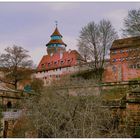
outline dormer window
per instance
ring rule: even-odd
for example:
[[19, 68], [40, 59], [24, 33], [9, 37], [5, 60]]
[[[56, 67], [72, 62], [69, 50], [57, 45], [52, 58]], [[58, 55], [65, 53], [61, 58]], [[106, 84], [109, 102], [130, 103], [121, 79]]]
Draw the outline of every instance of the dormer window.
[[65, 62], [62, 60], [61, 63], [61, 65]]
[[54, 64], [56, 65], [57, 63], [55, 60]]

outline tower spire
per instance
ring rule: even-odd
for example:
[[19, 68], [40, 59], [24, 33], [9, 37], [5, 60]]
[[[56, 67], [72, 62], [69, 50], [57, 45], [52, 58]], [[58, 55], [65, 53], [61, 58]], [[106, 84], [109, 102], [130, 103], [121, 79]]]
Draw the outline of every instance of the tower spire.
[[55, 22], [56, 28], [58, 24], [58, 23], [57, 19]]

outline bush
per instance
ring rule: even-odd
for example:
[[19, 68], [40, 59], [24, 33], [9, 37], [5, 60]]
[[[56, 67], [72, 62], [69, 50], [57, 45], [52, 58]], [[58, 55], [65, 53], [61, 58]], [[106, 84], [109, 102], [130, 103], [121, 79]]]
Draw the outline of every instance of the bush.
[[[48, 87], [42, 92], [40, 96], [36, 96], [26, 102], [26, 107], [28, 108], [28, 112], [30, 120], [38, 132], [38, 137], [53, 138], [88, 138], [109, 137], [128, 137], [128, 136], [124, 131], [119, 129], [117, 115], [112, 115], [112, 113], [108, 108], [104, 108], [102, 105], [102, 99], [98, 96], [71, 96], [69, 95], [67, 90], [63, 91], [64, 90], [58, 90], [55, 86], [52, 86]], [[86, 88], [85, 91], [86, 93]]]

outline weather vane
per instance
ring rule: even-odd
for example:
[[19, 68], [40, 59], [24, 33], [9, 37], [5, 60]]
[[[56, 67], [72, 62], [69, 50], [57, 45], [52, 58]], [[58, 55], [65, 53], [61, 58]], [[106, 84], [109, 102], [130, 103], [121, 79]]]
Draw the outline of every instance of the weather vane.
[[57, 28], [58, 22], [58, 21], [55, 21], [56, 26]]

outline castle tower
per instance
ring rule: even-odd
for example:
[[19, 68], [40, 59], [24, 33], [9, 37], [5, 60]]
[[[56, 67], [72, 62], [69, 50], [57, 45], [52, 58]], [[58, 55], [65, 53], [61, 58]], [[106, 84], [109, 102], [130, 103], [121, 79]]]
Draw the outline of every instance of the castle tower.
[[56, 22], [56, 27], [53, 33], [50, 37], [51, 37], [51, 40], [46, 44], [47, 48], [47, 52], [49, 55], [60, 52], [65, 52], [66, 51], [66, 47], [67, 45], [62, 41], [62, 37], [63, 37], [60, 33], [57, 27], [57, 23]]

